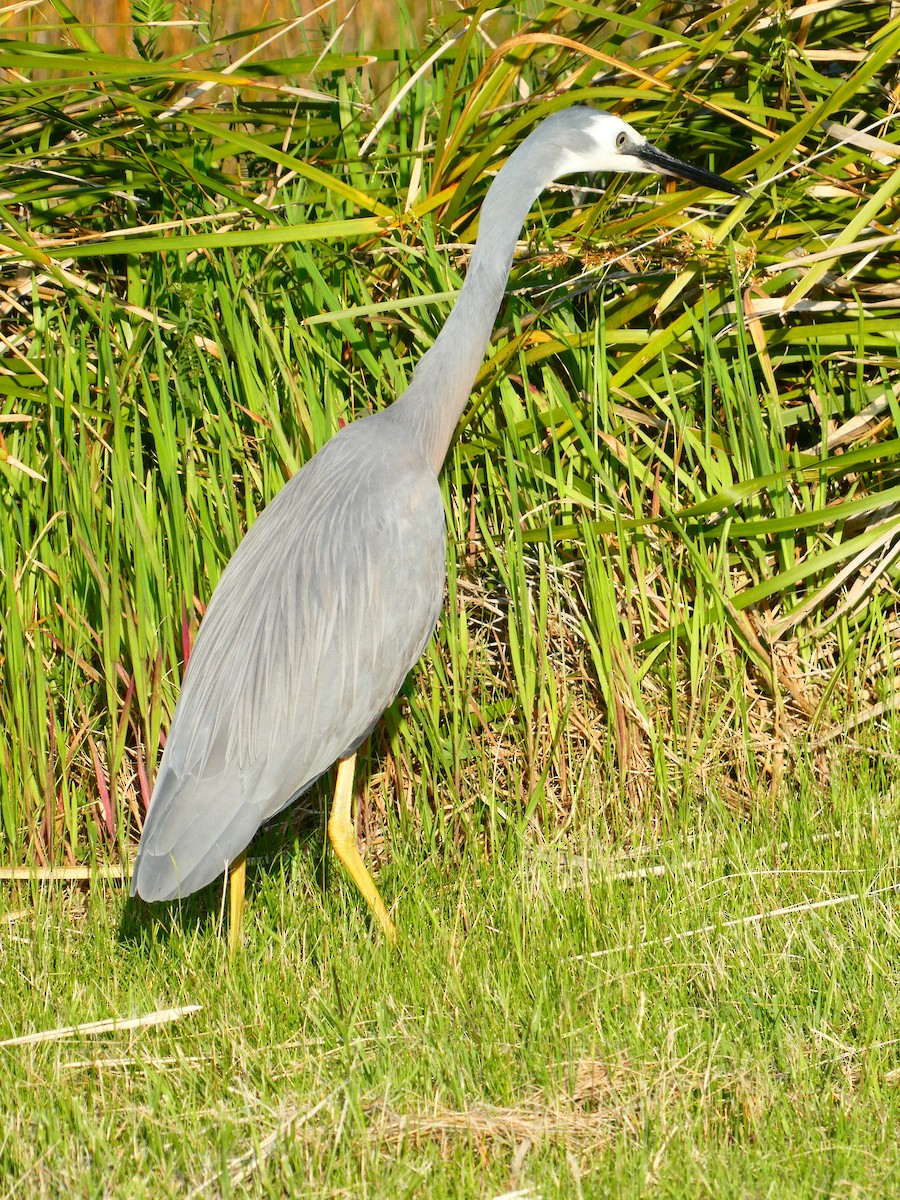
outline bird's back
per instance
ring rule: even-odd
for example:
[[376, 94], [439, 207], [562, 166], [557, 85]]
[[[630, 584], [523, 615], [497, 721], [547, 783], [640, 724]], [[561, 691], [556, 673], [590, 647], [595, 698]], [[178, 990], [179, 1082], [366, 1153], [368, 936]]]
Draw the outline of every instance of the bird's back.
[[186, 895], [216, 878], [248, 843], [260, 825], [303, 791], [337, 759], [348, 755], [364, 740], [424, 649], [440, 612], [445, 572], [444, 518], [438, 482], [411, 436], [387, 411], [344, 428], [290, 481], [256, 521], [222, 575], [201, 626], [175, 712], [144, 829], [131, 889], [150, 901]]

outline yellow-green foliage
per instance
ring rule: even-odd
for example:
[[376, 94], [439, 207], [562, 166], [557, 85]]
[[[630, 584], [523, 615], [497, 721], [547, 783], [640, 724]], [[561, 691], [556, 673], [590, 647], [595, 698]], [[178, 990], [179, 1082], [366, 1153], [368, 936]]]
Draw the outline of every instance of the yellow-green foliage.
[[[581, 101], [616, 110], [668, 148], [747, 182], [749, 199], [718, 205], [705, 195], [632, 178], [579, 182], [545, 197], [529, 228], [490, 356], [444, 473], [452, 544], [448, 611], [431, 648], [373, 744], [378, 805], [408, 799], [421, 828], [436, 838], [532, 816], [554, 829], [587, 799], [613, 823], [656, 814], [661, 803], [708, 787], [743, 805], [779, 781], [787, 761], [853, 722], [861, 737], [894, 698], [898, 318], [895, 243], [900, 163], [888, 89], [900, 47], [900, 27], [887, 4], [823, 7], [807, 18], [775, 6], [697, 4], [687, 19], [658, 4], [549, 5], [535, 16], [504, 17], [496, 50], [469, 17], [430, 35], [447, 48], [416, 76], [437, 47], [348, 45], [282, 58], [275, 40], [230, 70], [228, 37], [168, 59], [144, 28], [145, 59], [107, 54], [59, 2], [60, 25], [39, 43], [14, 30], [0, 47], [0, 153], [4, 167], [0, 253], [0, 570], [0, 857], [15, 862], [121, 851], [139, 823], [193, 633], [221, 570], [253, 516], [340, 423], [391, 402], [440, 326], [461, 276], [490, 172], [547, 107]], [[395, 69], [397, 84], [361, 103], [361, 50]]]

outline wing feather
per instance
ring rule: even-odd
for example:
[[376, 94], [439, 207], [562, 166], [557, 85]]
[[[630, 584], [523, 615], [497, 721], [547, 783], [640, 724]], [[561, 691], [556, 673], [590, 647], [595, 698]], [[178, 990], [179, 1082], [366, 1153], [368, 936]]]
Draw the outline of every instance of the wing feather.
[[215, 878], [246, 845], [258, 827], [364, 739], [401, 686], [432, 633], [441, 606], [445, 567], [444, 519], [436, 476], [401, 429], [374, 416], [350, 425], [327, 444], [286, 486], [261, 514], [223, 573], [198, 634], [163, 756], [134, 871], [132, 890], [147, 899], [169, 899], [192, 892]]

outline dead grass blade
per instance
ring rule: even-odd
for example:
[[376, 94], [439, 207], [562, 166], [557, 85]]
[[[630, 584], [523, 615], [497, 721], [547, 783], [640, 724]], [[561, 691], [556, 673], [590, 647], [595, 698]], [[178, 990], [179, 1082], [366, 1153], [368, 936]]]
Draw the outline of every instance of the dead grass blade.
[[77, 1036], [92, 1036], [110, 1033], [117, 1033], [160, 1025], [179, 1020], [200, 1010], [203, 1006], [198, 1003], [174, 1008], [161, 1010], [135, 1018], [123, 1019], [116, 1018], [32, 1033], [0, 1041], [0, 1047], [9, 1047], [55, 1041]]

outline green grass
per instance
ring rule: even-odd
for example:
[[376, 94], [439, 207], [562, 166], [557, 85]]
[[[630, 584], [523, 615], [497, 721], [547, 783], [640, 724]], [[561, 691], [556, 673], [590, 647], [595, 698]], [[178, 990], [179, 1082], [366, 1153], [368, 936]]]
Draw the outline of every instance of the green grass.
[[[96, 873], [89, 888], [0, 882], [0, 1038], [199, 1002], [202, 1010], [168, 1026], [0, 1048], [0, 1195], [439, 1195], [884, 1196], [898, 1193], [896, 1009], [896, 849], [898, 497], [897, 126], [891, 102], [900, 26], [887, 2], [802, 10], [702, 2], [687, 25], [653, 3], [523, 5], [485, 22], [497, 52], [471, 28], [394, 100], [431, 52], [404, 22], [396, 46], [319, 45], [277, 60], [277, 42], [228, 73], [224, 67], [275, 28], [218, 36], [177, 58], [142, 23], [138, 56], [107, 55], [59, 0], [38, 37], [28, 11], [5, 16], [0, 68], [0, 869], [85, 864]], [[442, 475], [450, 540], [446, 606], [433, 642], [360, 756], [361, 831], [402, 934], [394, 952], [374, 936], [357, 895], [341, 876], [321, 887], [321, 786], [304, 809], [254, 843], [245, 953], [228, 968], [215, 887], [178, 910], [131, 909], [101, 877], [132, 855], [191, 642], [223, 566], [263, 506], [342, 423], [392, 402], [438, 331], [460, 284], [488, 178], [549, 103], [610, 107], [674, 152], [746, 181], [752, 198], [716, 206], [692, 191], [629, 178], [549, 191], [530, 218], [490, 350]], [[456, 7], [431, 30], [439, 38], [463, 30]]]
[[877, 774], [835, 779], [829, 790], [797, 779], [772, 808], [747, 821], [714, 800], [682, 807], [637, 853], [612, 835], [599, 840], [584, 826], [562, 844], [511, 837], [488, 858], [476, 841], [459, 854], [429, 855], [392, 820], [389, 862], [378, 879], [400, 928], [395, 950], [375, 934], [363, 904], [343, 875], [320, 885], [318, 832], [268, 839], [251, 864], [245, 949], [230, 966], [218, 928], [216, 889], [175, 911], [126, 910], [122, 894], [98, 883], [85, 894], [25, 886], [6, 902], [26, 909], [2, 929], [4, 999], [0, 1037], [198, 1003], [201, 1011], [161, 1027], [2, 1048], [0, 1194], [118, 1196], [230, 1195], [493, 1197], [518, 1188], [527, 1196], [827, 1197], [894, 1195], [900, 1156], [893, 1130], [900, 1118], [896, 894], [899, 885], [896, 800]]

